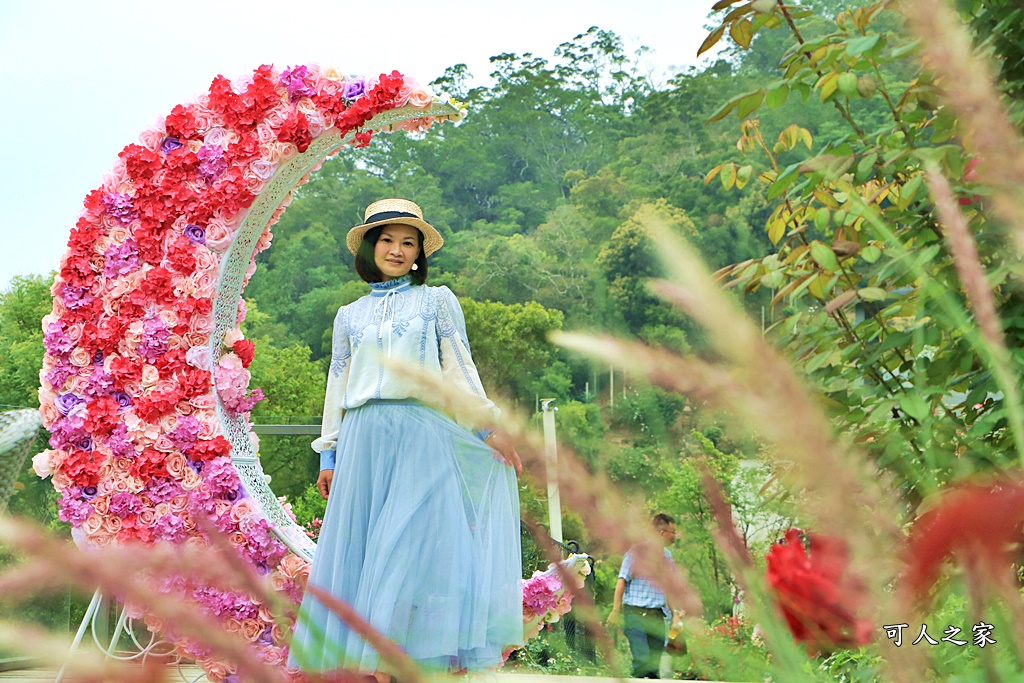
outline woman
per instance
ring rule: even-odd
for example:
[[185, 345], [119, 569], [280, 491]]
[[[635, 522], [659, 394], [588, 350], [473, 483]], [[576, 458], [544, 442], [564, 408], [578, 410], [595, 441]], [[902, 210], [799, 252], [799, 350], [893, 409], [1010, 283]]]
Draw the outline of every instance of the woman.
[[[489, 425], [463, 424], [419, 401], [426, 398], [393, 368], [396, 361], [412, 364], [438, 379], [458, 385], [475, 396], [494, 420], [498, 412], [486, 397], [470, 353], [461, 306], [448, 287], [427, 287], [428, 256], [444, 244], [439, 232], [422, 219], [420, 207], [405, 199], [384, 199], [367, 207], [364, 222], [348, 231], [347, 246], [354, 253], [357, 273], [370, 284], [369, 294], [339, 310], [335, 323], [321, 437], [311, 445], [322, 457], [317, 487], [329, 503], [308, 581], [348, 603], [372, 625], [403, 648], [421, 667], [447, 671], [498, 666], [505, 646], [522, 644], [521, 570], [517, 476], [522, 466], [509, 436]], [[342, 667], [372, 673], [383, 683], [390, 677], [375, 651], [308, 593], [302, 605], [292, 646], [291, 663], [311, 672]]]

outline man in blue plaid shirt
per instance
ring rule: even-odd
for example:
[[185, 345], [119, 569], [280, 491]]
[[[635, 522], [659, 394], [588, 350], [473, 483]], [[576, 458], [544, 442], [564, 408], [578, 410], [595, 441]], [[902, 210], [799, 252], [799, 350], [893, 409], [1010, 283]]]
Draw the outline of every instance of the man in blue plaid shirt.
[[[667, 631], [667, 620], [672, 614], [664, 593], [644, 578], [635, 574], [633, 568], [633, 555], [635, 548], [631, 548], [624, 556], [616, 585], [612, 611], [607, 619], [610, 626], [618, 625], [621, 613], [624, 633], [629, 643], [632, 659], [632, 677], [637, 678], [658, 678], [661, 655], [664, 651]], [[674, 563], [668, 548], [676, 538], [674, 519], [661, 512], [652, 519], [653, 525], [664, 545], [664, 553], [667, 560], [674, 568]]]

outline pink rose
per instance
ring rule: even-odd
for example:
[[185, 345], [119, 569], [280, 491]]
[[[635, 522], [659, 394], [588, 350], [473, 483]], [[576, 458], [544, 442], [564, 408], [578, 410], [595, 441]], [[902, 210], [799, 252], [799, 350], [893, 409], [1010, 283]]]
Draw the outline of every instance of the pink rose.
[[155, 366], [147, 364], [144, 364], [142, 369], [141, 378], [141, 385], [145, 388], [150, 388], [156, 385], [160, 378], [159, 376], [159, 372]]
[[159, 451], [166, 453], [170, 453], [176, 449], [175, 445], [166, 435], [162, 434], [154, 441], [154, 448]]
[[52, 399], [43, 402], [40, 406], [40, 413], [44, 426], [48, 428], [52, 425], [54, 421], [60, 417], [60, 414], [53, 403]]
[[225, 333], [224, 346], [231, 348], [239, 341], [244, 340], [244, 335], [239, 328], [235, 327]]
[[236, 531], [228, 534], [228, 540], [230, 544], [237, 547], [241, 547], [246, 545], [247, 541], [245, 536], [241, 531]]
[[284, 660], [283, 649], [276, 647], [265, 647], [259, 648], [258, 655], [262, 662], [268, 665], [277, 665]]
[[101, 479], [97, 485], [97, 493], [101, 496], [108, 496], [114, 493], [114, 485], [116, 480], [107, 478], [105, 479]]
[[219, 661], [209, 660], [202, 660], [198, 662], [205, 672], [208, 679], [213, 683], [222, 683], [226, 677], [233, 672], [229, 667]]
[[145, 507], [137, 514], [137, 523], [146, 527], [151, 527], [156, 522], [157, 514], [155, 510], [151, 507]]
[[171, 498], [169, 502], [172, 512], [179, 515], [188, 507], [189, 500], [187, 494], [179, 494]]
[[124, 390], [131, 398], [135, 399], [140, 398], [143, 394], [143, 389], [140, 383], [133, 380], [128, 380], [123, 383]]
[[165, 516], [171, 512], [169, 503], [165, 502], [161, 502], [155, 506], [154, 510], [157, 517], [161, 517]]
[[234, 503], [230, 515], [231, 521], [238, 523], [245, 518], [257, 512], [258, 508], [254, 501], [250, 498], [241, 498]]
[[250, 619], [242, 620], [241, 629], [241, 635], [247, 640], [251, 642], [255, 642], [265, 629], [264, 625], [255, 619]]
[[[188, 464], [187, 458], [181, 452], [175, 451], [166, 456], [164, 463], [168, 473], [173, 479], [181, 479], [186, 469], [191, 469]], [[174, 448], [172, 443], [171, 447]]]
[[108, 534], [115, 535], [121, 531], [122, 527], [122, 519], [115, 515], [108, 515], [105, 520], [105, 530]]
[[263, 190], [266, 182], [257, 176], [248, 169], [243, 172], [243, 178], [247, 190], [254, 195], [260, 194]]
[[185, 357], [188, 364], [200, 369], [205, 369], [209, 370], [211, 366], [210, 352], [208, 347], [204, 345], [191, 346], [186, 352]]
[[209, 335], [212, 330], [214, 325], [212, 315], [207, 315], [193, 314], [193, 315], [190, 321], [190, 327], [193, 333], [197, 333], [205, 335]]
[[309, 563], [294, 554], [290, 553], [280, 561], [279, 569], [284, 575], [290, 579], [295, 579], [304, 569], [308, 570]]
[[275, 571], [270, 574], [271, 583], [274, 590], [279, 593], [283, 592], [290, 588], [292, 583], [291, 579], [285, 576], [280, 571]]
[[188, 332], [181, 336], [187, 349], [188, 348], [199, 346], [205, 346], [210, 335], [196, 332]]
[[184, 470], [181, 482], [182, 487], [187, 491], [191, 491], [197, 488], [202, 482], [201, 476], [190, 467]]
[[232, 506], [231, 502], [220, 499], [214, 499], [214, 513], [215, 517], [220, 518], [229, 513]]
[[256, 130], [258, 143], [262, 146], [268, 144], [277, 142], [277, 133], [269, 124], [260, 122], [257, 126]]
[[175, 411], [177, 415], [182, 416], [189, 415], [193, 413], [195, 409], [193, 405], [184, 399], [175, 404]]
[[71, 486], [71, 480], [67, 475], [59, 471], [54, 471], [51, 478], [51, 483], [56, 490], [62, 490]]
[[164, 139], [167, 137], [165, 128], [161, 120], [159, 126], [142, 131], [139, 137], [139, 141], [142, 146], [153, 152], [158, 152]]
[[90, 353], [84, 349], [76, 346], [71, 352], [69, 359], [73, 365], [80, 368], [92, 365], [92, 357]]
[[[216, 405], [216, 398], [212, 393], [213, 392], [194, 397], [188, 401], [196, 408], [206, 410], [213, 409]], [[202, 424], [202, 420], [200, 417], [200, 421]]]
[[157, 316], [161, 322], [163, 322], [169, 329], [178, 325], [178, 317], [176, 311], [171, 308], [163, 308], [158, 311]]
[[122, 226], [115, 226], [110, 230], [109, 237], [111, 242], [120, 246], [128, 239], [129, 233], [126, 227]]
[[196, 552], [201, 552], [207, 550], [209, 547], [209, 540], [204, 536], [195, 535], [188, 538], [185, 543], [186, 547]]
[[409, 96], [408, 103], [415, 107], [424, 109], [430, 106], [433, 101], [433, 97], [426, 89], [421, 88], [412, 91]]
[[99, 514], [94, 512], [88, 516], [81, 526], [81, 528], [87, 536], [91, 536], [104, 527], [104, 518]]

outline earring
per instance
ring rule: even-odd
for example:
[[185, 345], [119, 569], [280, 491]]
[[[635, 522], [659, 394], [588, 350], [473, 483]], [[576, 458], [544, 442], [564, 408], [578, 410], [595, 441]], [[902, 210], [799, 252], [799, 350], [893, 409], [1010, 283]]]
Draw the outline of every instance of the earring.
[[413, 263], [411, 267], [411, 270], [416, 271], [414, 270], [418, 270], [418, 265], [417, 263]]

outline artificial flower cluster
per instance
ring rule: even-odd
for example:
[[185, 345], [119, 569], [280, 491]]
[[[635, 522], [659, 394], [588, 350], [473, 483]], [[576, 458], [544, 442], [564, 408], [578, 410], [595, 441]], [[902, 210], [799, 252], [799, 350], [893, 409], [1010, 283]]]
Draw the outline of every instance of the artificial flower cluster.
[[[237, 329], [228, 334], [223, 348], [212, 350], [213, 312], [222, 259], [252, 204], [282, 163], [305, 151], [314, 139], [334, 127], [344, 136], [360, 129], [376, 114], [407, 104], [426, 109], [433, 97], [398, 71], [371, 79], [347, 78], [335, 70], [303, 65], [282, 71], [264, 65], [235, 83], [219, 75], [195, 102], [178, 106], [122, 152], [101, 186], [88, 194], [53, 286], [53, 310], [42, 320], [46, 353], [41, 373], [40, 408], [52, 448], [34, 457], [34, 469], [60, 492], [60, 519], [70, 523], [80, 546], [130, 542], [206, 543], [201, 528], [216, 528], [239, 554], [293, 601], [300, 600], [308, 567], [276, 538], [259, 505], [238, 479], [217, 410], [245, 416], [263, 395], [248, 389], [254, 347]], [[258, 646], [261, 659], [272, 664], [286, 660], [285, 637], [266, 611], [247, 596], [201, 586], [177, 585], [166, 590], [185, 590], [214, 617]], [[213, 682], [231, 678], [232, 672], [196, 643], [175, 639], [180, 652], [197, 659]], [[256, 254], [270, 246], [270, 228], [284, 210], [283, 204], [274, 214], [256, 246]], [[368, 144], [372, 132], [362, 129], [354, 136], [358, 145]], [[403, 126], [414, 131], [430, 125], [423, 117]], [[238, 301], [237, 325], [245, 318], [244, 301]], [[256, 269], [254, 253], [245, 281]], [[157, 631], [163, 624], [147, 621]]]
[[[544, 572], [536, 571], [531, 578], [523, 581], [523, 601], [524, 639], [528, 640], [537, 636], [545, 625], [557, 622], [564, 615], [570, 611], [574, 592], [563, 585], [559, 568], [552, 564]], [[577, 587], [582, 587], [586, 576], [592, 572], [588, 556], [584, 554], [575, 554], [560, 563], [562, 571], [574, 577], [577, 582]]]

